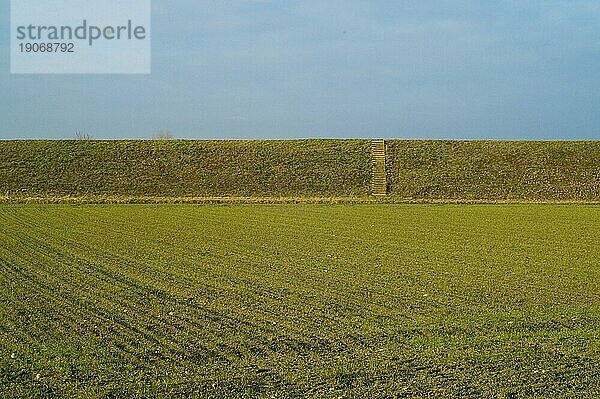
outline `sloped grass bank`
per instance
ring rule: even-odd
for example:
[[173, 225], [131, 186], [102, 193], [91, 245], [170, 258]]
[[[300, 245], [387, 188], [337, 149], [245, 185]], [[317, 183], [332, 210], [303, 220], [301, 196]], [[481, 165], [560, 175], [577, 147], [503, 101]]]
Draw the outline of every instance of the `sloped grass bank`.
[[365, 140], [302, 140], [280, 141], [217, 141], [160, 140], [148, 141], [0, 141], [0, 195], [8, 197], [122, 196], [137, 197], [206, 197], [225, 196], [248, 197], [319, 197], [368, 196], [370, 188], [370, 161], [369, 142]]
[[[260, 202], [295, 202], [303, 198], [306, 203], [316, 199], [356, 198], [355, 202], [370, 202], [372, 165], [369, 140], [219, 141], [160, 141], [0, 141], [0, 202], [52, 202], [87, 201], [95, 197], [100, 202], [153, 202], [210, 202], [216, 198], [233, 198], [237, 201]], [[382, 202], [600, 202], [600, 141], [431, 141], [387, 140], [388, 197]]]
[[427, 141], [391, 140], [387, 143], [387, 159], [389, 192], [393, 197], [423, 199], [513, 201], [600, 201], [600, 141]]

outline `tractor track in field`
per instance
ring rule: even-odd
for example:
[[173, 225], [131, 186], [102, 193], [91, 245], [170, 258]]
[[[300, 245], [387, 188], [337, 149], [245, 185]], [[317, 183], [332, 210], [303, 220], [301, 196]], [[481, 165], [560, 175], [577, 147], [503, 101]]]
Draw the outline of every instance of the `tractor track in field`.
[[[194, 298], [183, 298], [170, 295], [164, 291], [140, 284], [122, 274], [117, 273], [90, 261], [58, 250], [46, 237], [36, 237], [32, 234], [25, 237], [9, 237], [19, 249], [12, 252], [12, 262], [5, 265], [8, 271], [25, 283], [28, 291], [36, 293], [37, 303], [44, 303], [44, 310], [36, 312], [34, 305], [23, 309], [29, 315], [36, 314], [35, 318], [42, 320], [48, 312], [54, 313], [52, 317], [55, 325], [60, 323], [64, 329], [92, 335], [100, 339], [110, 337], [118, 351], [130, 355], [139, 353], [141, 347], [158, 348], [163, 357], [173, 360], [190, 357], [197, 361], [199, 356], [229, 362], [238, 360], [245, 356], [260, 356], [270, 352], [330, 351], [335, 348], [325, 341], [307, 340], [281, 336], [269, 341], [251, 340], [241, 348], [247, 355], [228, 345], [203, 346], [196, 340], [177, 338], [179, 331], [186, 331], [186, 337], [195, 335], [210, 336], [209, 342], [218, 342], [218, 334], [221, 330], [262, 332], [277, 335], [273, 326], [266, 331], [261, 326], [211, 310], [196, 303]], [[125, 257], [106, 253], [103, 260], [120, 264], [133, 263], [129, 266], [140, 266]], [[69, 247], [84, 252], [91, 249], [79, 242], [60, 237], [59, 241]], [[163, 311], [151, 313], [151, 303], [159, 303]], [[103, 297], [106, 292], [114, 293], [115, 299]], [[177, 310], [178, 315], [167, 316], [170, 309]], [[56, 269], [48, 270], [48, 264], [55, 264]], [[27, 227], [35, 229], [36, 225], [30, 222]], [[20, 223], [20, 219], [14, 219], [14, 223]]]

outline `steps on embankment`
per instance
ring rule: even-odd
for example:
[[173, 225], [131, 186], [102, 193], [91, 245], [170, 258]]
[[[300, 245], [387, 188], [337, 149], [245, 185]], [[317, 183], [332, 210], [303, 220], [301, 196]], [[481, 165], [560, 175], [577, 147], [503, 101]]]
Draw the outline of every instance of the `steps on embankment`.
[[372, 195], [379, 196], [385, 196], [387, 193], [386, 162], [385, 147], [385, 140], [373, 140], [371, 145], [372, 159]]

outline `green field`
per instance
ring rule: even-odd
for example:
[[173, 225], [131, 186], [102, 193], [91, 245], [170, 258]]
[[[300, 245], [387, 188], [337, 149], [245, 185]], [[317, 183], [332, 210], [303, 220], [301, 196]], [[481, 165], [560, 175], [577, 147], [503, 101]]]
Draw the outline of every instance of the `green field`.
[[366, 205], [362, 206], [276, 205], [205, 206], [175, 205], [2, 205], [0, 211], [0, 397], [263, 397], [267, 398], [308, 397], [600, 397], [600, 207], [545, 205]]

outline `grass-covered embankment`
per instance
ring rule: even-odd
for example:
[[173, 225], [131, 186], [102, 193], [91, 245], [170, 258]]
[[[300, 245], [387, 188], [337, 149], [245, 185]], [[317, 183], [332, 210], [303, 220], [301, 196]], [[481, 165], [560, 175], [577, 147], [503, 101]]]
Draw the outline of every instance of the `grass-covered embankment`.
[[433, 200], [478, 200], [501, 201], [600, 201], [600, 141], [425, 141], [391, 140], [387, 142], [388, 183], [390, 195], [394, 197]]
[[363, 140], [302, 140], [280, 141], [139, 141], [0, 141], [0, 196], [21, 198], [26, 197], [42, 197], [57, 198], [66, 196], [93, 197], [109, 196], [142, 197], [207, 197], [224, 196], [247, 197], [328, 197], [365, 196], [369, 195], [370, 163], [369, 141]]
[[[159, 202], [237, 202], [241, 199], [248, 202], [334, 202], [369, 202], [371, 175], [370, 140], [218, 141], [177, 141], [0, 141], [0, 202], [140, 203]], [[377, 201], [400, 202], [600, 202], [600, 141], [431, 141], [387, 140], [388, 197]]]

